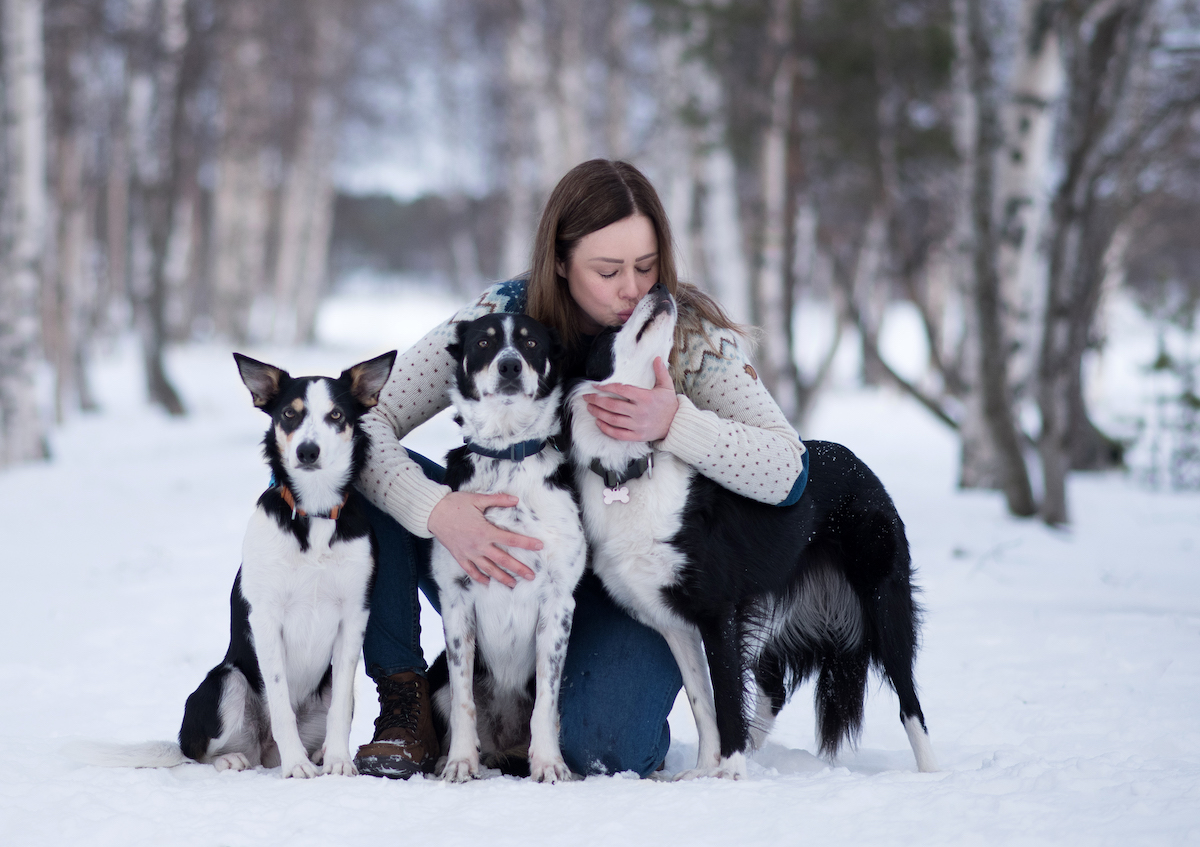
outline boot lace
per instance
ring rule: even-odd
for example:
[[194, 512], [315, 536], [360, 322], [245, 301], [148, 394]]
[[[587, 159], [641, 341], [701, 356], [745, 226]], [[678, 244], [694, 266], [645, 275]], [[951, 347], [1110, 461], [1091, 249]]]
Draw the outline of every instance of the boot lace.
[[388, 729], [397, 728], [417, 733], [420, 708], [418, 682], [416, 678], [401, 683], [389, 677], [381, 677], [377, 681], [380, 709], [380, 714], [375, 723], [376, 734]]

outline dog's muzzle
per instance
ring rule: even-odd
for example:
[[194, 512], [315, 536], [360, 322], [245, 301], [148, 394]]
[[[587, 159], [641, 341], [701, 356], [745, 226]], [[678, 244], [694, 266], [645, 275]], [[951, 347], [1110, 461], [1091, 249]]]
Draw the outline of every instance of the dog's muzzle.
[[516, 356], [506, 356], [496, 362], [498, 380], [497, 393], [509, 395], [523, 392], [522, 376], [524, 364], [522, 359]]

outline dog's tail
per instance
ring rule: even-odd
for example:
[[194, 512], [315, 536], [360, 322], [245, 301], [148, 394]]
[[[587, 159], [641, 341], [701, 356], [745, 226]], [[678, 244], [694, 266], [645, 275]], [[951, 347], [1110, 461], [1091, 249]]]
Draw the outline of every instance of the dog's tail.
[[190, 761], [177, 743], [169, 741], [155, 741], [127, 744], [91, 741], [73, 741], [62, 748], [63, 754], [83, 764], [105, 767], [150, 768], [161, 768], [172, 767]]

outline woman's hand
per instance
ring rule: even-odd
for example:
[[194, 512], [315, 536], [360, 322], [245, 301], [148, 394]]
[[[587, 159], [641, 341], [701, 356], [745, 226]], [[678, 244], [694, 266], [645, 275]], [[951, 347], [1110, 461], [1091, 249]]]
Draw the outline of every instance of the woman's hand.
[[613, 397], [597, 394], [585, 395], [588, 411], [596, 418], [598, 426], [604, 434], [615, 439], [630, 441], [656, 441], [666, 437], [678, 408], [679, 402], [668, 369], [660, 357], [654, 360], [656, 383], [652, 389], [644, 389], [619, 383], [611, 383], [597, 387], [602, 391], [619, 396]]
[[447, 549], [462, 568], [472, 579], [486, 585], [492, 577], [512, 589], [517, 583], [517, 577], [529, 580], [535, 579], [535, 573], [498, 545], [539, 551], [543, 545], [540, 540], [499, 528], [486, 519], [483, 510], [493, 507], [514, 507], [518, 502], [518, 497], [506, 494], [487, 495], [464, 492], [450, 492], [430, 512], [427, 524], [429, 530]]

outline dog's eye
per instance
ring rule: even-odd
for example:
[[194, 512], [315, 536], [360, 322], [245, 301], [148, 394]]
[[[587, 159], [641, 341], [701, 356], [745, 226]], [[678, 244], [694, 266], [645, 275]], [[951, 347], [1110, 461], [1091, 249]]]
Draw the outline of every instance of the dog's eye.
[[480, 339], [477, 346], [482, 349], [487, 349], [490, 345], [490, 339]]
[[535, 339], [526, 339], [525, 346], [529, 349], [534, 349], [539, 345]]
[[340, 410], [334, 410], [328, 416], [329, 420], [333, 422], [337, 422], [343, 419], [344, 415]]
[[293, 419], [297, 416], [297, 412], [294, 408], [288, 407], [283, 410], [282, 416], [287, 419]]

